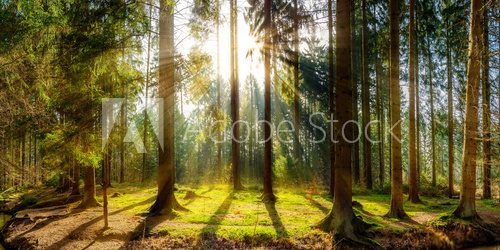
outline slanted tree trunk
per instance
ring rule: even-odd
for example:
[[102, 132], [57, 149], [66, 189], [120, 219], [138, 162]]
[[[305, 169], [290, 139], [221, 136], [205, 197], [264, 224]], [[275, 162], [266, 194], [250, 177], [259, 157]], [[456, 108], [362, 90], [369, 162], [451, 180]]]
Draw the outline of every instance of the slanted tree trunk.
[[159, 66], [159, 97], [164, 99], [163, 118], [163, 124], [164, 144], [159, 146], [158, 185], [158, 193], [155, 202], [149, 210], [153, 214], [170, 215], [174, 209], [183, 209], [177, 201], [174, 195], [175, 171], [175, 153], [174, 130], [175, 94], [175, 80], [174, 78], [175, 64], [174, 56], [175, 52], [174, 47], [174, 18], [172, 9], [174, 5], [169, 5], [164, 1], [160, 1], [160, 16], [159, 25], [160, 29]]
[[482, 116], [483, 120], [483, 163], [483, 199], [491, 199], [491, 130], [490, 99], [490, 95], [491, 89], [489, 79], [489, 43], [488, 36], [489, 38], [488, 25], [488, 6], [484, 6], [482, 9], [483, 19], [482, 54], [482, 102], [483, 106], [482, 110], [483, 112]]
[[239, 85], [237, 73], [238, 69], [237, 64], [238, 59], [237, 42], [237, 0], [230, 0], [230, 25], [231, 33], [230, 40], [231, 47], [230, 60], [231, 70], [230, 68], [231, 94], [231, 108], [232, 130], [232, 175], [233, 187], [236, 191], [242, 189], [241, 179], [240, 174], [240, 149], [239, 136], [240, 132], [239, 127]]
[[409, 129], [409, 155], [410, 172], [409, 185], [409, 200], [414, 203], [421, 202], [418, 195], [417, 176], [417, 156], [416, 151], [415, 110], [415, 43], [415, 0], [410, 0], [410, 4], [409, 9], [410, 9], [409, 36], [410, 43], [409, 44], [410, 49], [409, 68], [409, 124], [410, 122]]
[[430, 101], [431, 123], [431, 144], [432, 166], [432, 186], [436, 186], [436, 161], [435, 131], [435, 127], [434, 106], [434, 102], [433, 79], [433, 69], [432, 56], [430, 48], [431, 45], [429, 37], [427, 37], [427, 57], [428, 61], [429, 81], [429, 91]]
[[363, 76], [362, 93], [362, 113], [363, 135], [363, 151], [364, 173], [365, 185], [367, 189], [371, 190], [373, 186], [372, 179], [371, 152], [370, 130], [366, 129], [370, 121], [370, 97], [369, 90], [370, 92], [368, 69], [368, 45], [366, 11], [366, 0], [362, 0], [362, 72]]
[[480, 76], [480, 58], [481, 30], [481, 9], [483, 6], [483, 0], [471, 0], [471, 16], [468, 52], [468, 57], [466, 93], [466, 97], [464, 137], [462, 161], [462, 181], [459, 205], [453, 213], [456, 216], [462, 218], [474, 218], [478, 217], [475, 205], [476, 177], [477, 144], [478, 128], [478, 111]]
[[264, 9], [265, 13], [264, 22], [265, 35], [264, 42], [264, 55], [265, 77], [265, 88], [264, 92], [265, 110], [264, 138], [265, 142], [264, 147], [264, 170], [263, 179], [264, 183], [263, 198], [264, 202], [275, 202], [276, 198], [273, 192], [272, 183], [272, 149], [271, 126], [271, 67], [270, 63], [271, 51], [270, 52], [272, 30], [271, 17], [271, 0], [264, 0]]
[[453, 107], [453, 93], [452, 72], [451, 51], [448, 31], [449, 23], [447, 23], [447, 28], [446, 32], [447, 42], [446, 54], [447, 58], [447, 83], [448, 105], [448, 195], [451, 199], [454, 194], [453, 182], [454, 166], [454, 143], [453, 134], [454, 130]]
[[[336, 116], [334, 114], [335, 110], [335, 104], [334, 93], [335, 89], [334, 70], [334, 47], [333, 26], [333, 5], [332, 0], [328, 0], [328, 30], [329, 34], [328, 51], [329, 69], [328, 73], [329, 89], [329, 102], [330, 114], [332, 118]], [[332, 139], [335, 139], [335, 131], [333, 123], [330, 132], [331, 132], [330, 145], [330, 194], [334, 197], [335, 177], [335, 170], [334, 166], [335, 160], [335, 144]]]
[[399, 34], [400, 13], [399, 0], [390, 0], [390, 111], [391, 115], [390, 121], [392, 133], [391, 136], [391, 165], [392, 169], [391, 182], [391, 206], [387, 216], [398, 218], [403, 218], [408, 217], [403, 208], [402, 166], [401, 149], [401, 128], [400, 105], [400, 96], [399, 73], [400, 60], [399, 56], [400, 38]]

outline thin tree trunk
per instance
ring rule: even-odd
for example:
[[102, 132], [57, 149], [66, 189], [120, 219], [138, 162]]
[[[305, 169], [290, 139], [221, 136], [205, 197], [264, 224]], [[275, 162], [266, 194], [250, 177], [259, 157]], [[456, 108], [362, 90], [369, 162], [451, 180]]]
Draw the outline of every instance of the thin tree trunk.
[[271, 17], [271, 0], [264, 0], [264, 7], [265, 14], [264, 21], [265, 35], [264, 44], [264, 55], [265, 77], [265, 91], [264, 95], [265, 107], [265, 116], [264, 120], [266, 124], [264, 124], [264, 138], [265, 142], [264, 149], [264, 174], [263, 182], [264, 180], [263, 200], [267, 202], [275, 202], [276, 198], [273, 192], [272, 183], [272, 149], [271, 126], [271, 67], [270, 63], [271, 51], [270, 52], [272, 30]]
[[482, 110], [483, 112], [482, 116], [483, 120], [483, 167], [483, 199], [491, 199], [491, 132], [490, 99], [490, 95], [491, 89], [489, 79], [489, 61], [488, 18], [488, 6], [484, 6], [482, 9], [483, 18], [482, 57], [482, 102], [483, 106]]
[[476, 176], [477, 145], [478, 125], [478, 111], [480, 76], [480, 45], [482, 40], [481, 35], [481, 11], [483, 0], [471, 0], [471, 16], [468, 52], [468, 57], [466, 93], [466, 97], [464, 137], [462, 161], [462, 182], [459, 205], [453, 214], [458, 217], [465, 218], [473, 218], [478, 217], [475, 206]]
[[231, 33], [231, 54], [231, 58], [230, 62], [231, 66], [231, 73], [230, 77], [231, 83], [231, 107], [232, 129], [232, 175], [233, 187], [236, 191], [242, 189], [242, 186], [240, 176], [240, 156], [239, 129], [239, 85], [237, 73], [238, 70], [237, 65], [237, 53], [238, 55], [237, 46], [237, 0], [230, 0], [230, 9], [231, 15], [230, 19]]
[[391, 131], [391, 163], [392, 167], [391, 186], [391, 206], [387, 216], [392, 217], [403, 218], [407, 217], [403, 207], [402, 167], [401, 148], [401, 144], [400, 140], [401, 136], [400, 97], [399, 72], [400, 60], [399, 55], [400, 39], [399, 34], [400, 13], [399, 0], [390, 0], [390, 93]]
[[[148, 92], [149, 88], [150, 74], [150, 65], [151, 43], [151, 32], [148, 32], [148, 44], [147, 53], [146, 72], [145, 101], [144, 116], [143, 135], [144, 151], [142, 161], [141, 182], [144, 183], [146, 179], [147, 161], [148, 142], [147, 138], [148, 132], [148, 119], [147, 114], [149, 93]], [[149, 15], [150, 23], [152, 23], [152, 2], [150, 1], [149, 11]]]
[[[419, 49], [418, 26], [418, 22], [415, 22], [415, 34], [414, 32], [415, 38], [415, 92], [416, 112], [415, 117], [416, 115], [416, 153], [417, 155], [416, 159], [417, 161], [416, 165], [417, 169], [417, 188], [420, 187], [421, 167], [421, 151], [420, 146], [421, 148], [420, 119], [420, 98], [419, 75]], [[418, 9], [416, 9], [415, 13], [418, 17]], [[416, 4], [419, 2], [416, 0]]]
[[[328, 0], [328, 29], [329, 34], [328, 51], [329, 69], [328, 73], [329, 89], [329, 105], [331, 118], [334, 119], [335, 107], [335, 102], [334, 93], [335, 89], [334, 72], [334, 44], [333, 30], [334, 26], [333, 21], [333, 5], [332, 0]], [[331, 138], [335, 139], [335, 129], [332, 124], [331, 132], [332, 134], [330, 140], [330, 194], [334, 197], [335, 177], [335, 144]]]
[[[216, 25], [217, 47], [217, 105], [217, 109], [221, 116], [216, 116], [220, 119], [222, 118], [222, 114], [223, 110], [222, 111], [221, 96], [221, 85], [220, 52], [220, 5], [219, 0], [216, 0], [216, 21], [215, 19]], [[222, 129], [218, 129], [217, 134], [217, 142], [218, 140], [217, 147], [217, 179], [221, 180], [222, 176], [222, 142], [221, 144], [222, 136]]]
[[362, 89], [362, 120], [364, 136], [363, 145], [364, 176], [366, 188], [370, 190], [373, 188], [372, 178], [371, 151], [370, 132], [367, 128], [370, 121], [370, 96], [369, 91], [370, 91], [368, 71], [368, 36], [366, 14], [366, 0], [362, 0], [362, 67], [363, 80]]
[[431, 144], [432, 166], [432, 185], [436, 187], [436, 164], [435, 133], [435, 129], [434, 106], [434, 102], [433, 79], [433, 69], [432, 56], [431, 52], [430, 47], [431, 46], [429, 37], [427, 37], [427, 57], [428, 61], [429, 79], [429, 89], [430, 101], [431, 123]]
[[[453, 134], [454, 130], [453, 111], [453, 100], [452, 67], [452, 63], [451, 52], [448, 29], [446, 30], [447, 42], [447, 76], [448, 108], [448, 195], [451, 199], [454, 194], [453, 182], [454, 166], [454, 143]], [[449, 22], [447, 27], [449, 27]]]
[[410, 4], [409, 9], [410, 9], [409, 36], [410, 55], [409, 62], [409, 118], [410, 125], [409, 132], [409, 149], [410, 153], [409, 160], [410, 167], [409, 190], [409, 200], [414, 203], [421, 202], [418, 195], [417, 176], [417, 162], [416, 145], [415, 102], [415, 43], [415, 0], [410, 0]]
[[298, 0], [293, 0], [294, 4], [293, 34], [293, 44], [294, 48], [293, 55], [293, 70], [294, 92], [294, 107], [293, 111], [294, 115], [294, 129], [295, 133], [294, 148], [294, 157], [297, 162], [297, 166], [301, 171], [302, 167], [302, 159], [300, 149], [301, 145], [300, 140], [300, 98], [299, 65], [299, 35], [298, 4]]
[[[355, 31], [356, 26], [355, 21], [355, 0], [351, 4], [352, 12], [351, 17], [351, 46], [352, 54], [351, 52], [352, 61], [351, 63], [353, 87], [352, 88], [353, 96], [352, 101], [353, 111], [353, 120], [357, 122], [359, 121], [358, 116], [358, 81], [356, 73], [358, 69], [358, 59], [356, 51], [357, 46], [356, 42]], [[359, 146], [359, 140], [353, 143], [353, 173], [354, 183], [359, 185], [360, 181], [360, 169]], [[353, 138], [357, 138], [359, 130], [356, 129], [352, 130], [353, 134]]]

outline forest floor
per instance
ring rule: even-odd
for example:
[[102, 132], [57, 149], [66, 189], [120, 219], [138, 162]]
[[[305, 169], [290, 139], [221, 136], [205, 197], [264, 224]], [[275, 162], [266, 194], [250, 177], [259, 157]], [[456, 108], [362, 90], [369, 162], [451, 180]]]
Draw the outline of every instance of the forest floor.
[[[43, 208], [20, 210], [2, 231], [2, 243], [6, 248], [27, 249], [124, 249], [201, 248], [205, 249], [222, 248], [268, 248], [320, 249], [331, 248], [333, 244], [332, 235], [310, 228], [328, 213], [332, 206], [329, 196], [312, 190], [277, 189], [278, 200], [275, 206], [263, 204], [260, 200], [260, 192], [257, 188], [247, 187], [244, 191], [233, 192], [226, 186], [221, 185], [192, 188], [181, 186], [176, 193], [178, 201], [190, 211], [177, 213], [170, 217], [147, 217], [147, 210], [154, 201], [157, 189], [152, 186], [114, 184], [109, 201], [110, 215], [109, 219], [110, 229], [103, 230], [102, 208], [83, 210], [75, 209], [79, 202]], [[482, 245], [500, 244], [500, 204], [493, 200], [477, 200], [477, 208], [483, 220], [481, 224], [449, 219], [447, 215], [457, 206], [458, 200], [441, 197], [422, 197], [423, 204], [405, 203], [405, 209], [412, 219], [402, 221], [383, 217], [389, 209], [390, 195], [372, 194], [354, 195], [353, 199], [362, 205], [356, 205], [355, 212], [374, 226], [368, 231], [368, 236], [376, 241], [384, 248], [459, 248]], [[18, 202], [35, 203], [55, 194], [53, 189], [34, 189], [20, 197]]]

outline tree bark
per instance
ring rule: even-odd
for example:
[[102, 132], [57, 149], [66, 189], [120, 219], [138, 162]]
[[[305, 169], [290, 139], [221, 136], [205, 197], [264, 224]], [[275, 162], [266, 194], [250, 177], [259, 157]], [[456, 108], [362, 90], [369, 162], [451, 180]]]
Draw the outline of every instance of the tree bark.
[[[220, 4], [219, 0], [216, 0], [216, 21], [215, 19], [216, 25], [217, 47], [217, 64], [216, 68], [217, 76], [217, 108], [219, 113], [222, 114], [223, 110], [222, 111], [221, 96], [221, 85], [220, 52]], [[222, 131], [218, 129], [217, 136], [217, 142], [218, 140], [217, 147], [217, 179], [221, 181], [222, 175], [222, 143], [220, 142], [222, 138]], [[216, 116], [220, 119], [223, 116]]]
[[429, 37], [427, 37], [427, 57], [428, 61], [429, 79], [429, 91], [430, 101], [431, 123], [431, 144], [432, 166], [432, 185], [436, 187], [436, 160], [435, 139], [435, 129], [434, 106], [434, 102], [433, 79], [433, 69], [432, 56], [431, 52], [430, 47], [431, 46]]
[[[334, 93], [335, 89], [334, 70], [334, 51], [333, 22], [333, 5], [332, 0], [328, 0], [328, 33], [329, 31], [328, 54], [329, 66], [328, 70], [329, 92], [329, 104], [330, 114], [333, 119], [335, 116], [335, 102]], [[331, 132], [332, 134], [330, 139], [330, 194], [334, 197], [335, 177], [335, 170], [334, 166], [335, 160], [335, 143], [331, 139], [331, 138], [335, 138], [335, 129], [333, 123], [332, 125]]]
[[[141, 182], [144, 183], [146, 179], [147, 161], [148, 141], [148, 119], [147, 114], [149, 93], [148, 92], [149, 88], [150, 74], [150, 66], [151, 44], [151, 32], [148, 32], [148, 44], [147, 53], [146, 72], [145, 93], [145, 97], [144, 120], [143, 135], [144, 151], [142, 161]], [[152, 12], [153, 6], [152, 1], [150, 1], [149, 10], [149, 20], [152, 24]]]
[[370, 130], [366, 129], [370, 121], [370, 93], [369, 95], [370, 88], [368, 68], [368, 36], [366, 14], [366, 0], [362, 0], [362, 67], [363, 80], [362, 89], [362, 111], [363, 137], [363, 151], [364, 173], [365, 185], [367, 189], [371, 190], [373, 186], [372, 178], [371, 151]]
[[95, 175], [95, 171], [94, 167], [90, 166], [86, 166], [85, 168], [84, 187], [84, 196], [82, 201], [80, 205], [78, 206], [81, 208], [89, 208], [99, 206], [99, 204], [96, 199], [96, 186]]
[[164, 99], [163, 118], [163, 133], [165, 138], [163, 148], [160, 143], [159, 150], [158, 181], [158, 193], [155, 202], [149, 210], [153, 214], [170, 215], [174, 209], [177, 209], [179, 205], [174, 195], [175, 171], [175, 153], [174, 130], [175, 94], [175, 81], [174, 77], [175, 65], [174, 34], [174, 26], [173, 5], [169, 5], [164, 1], [160, 1], [160, 19], [159, 24], [160, 30], [159, 67], [159, 97]]
[[[352, 144], [343, 139], [339, 138], [339, 142], [336, 149], [335, 173], [335, 191], [334, 204], [331, 211], [318, 225], [319, 228], [329, 232], [334, 231], [337, 239], [341, 238], [363, 243], [363, 239], [358, 234], [365, 230], [366, 225], [357, 217], [354, 214], [352, 207], [352, 174], [351, 164]], [[336, 106], [346, 108], [340, 109], [336, 109], [336, 116], [338, 120], [336, 124], [338, 130], [346, 134], [352, 134], [352, 126], [346, 126], [344, 129], [342, 125], [353, 119], [352, 100], [353, 96], [352, 89], [351, 55], [352, 51], [351, 42], [351, 1], [345, 0], [337, 0], [336, 17], [337, 17], [336, 26], [336, 84]]]
[[294, 92], [294, 129], [295, 133], [294, 157], [297, 162], [297, 168], [302, 169], [302, 164], [300, 136], [300, 96], [299, 61], [299, 42], [300, 44], [299, 35], [299, 31], [298, 0], [293, 0], [294, 4], [293, 34], [293, 44], [294, 48], [293, 55], [293, 70]]
[[484, 6], [482, 10], [483, 17], [482, 48], [482, 102], [483, 106], [482, 110], [483, 112], [482, 116], [483, 120], [483, 163], [483, 199], [491, 199], [491, 128], [490, 99], [490, 95], [491, 89], [489, 79], [489, 43], [488, 36], [489, 38], [488, 25], [488, 6]]
[[[358, 59], [356, 51], [356, 42], [355, 31], [356, 27], [355, 18], [355, 6], [356, 0], [351, 3], [352, 12], [351, 15], [351, 47], [352, 52], [351, 55], [352, 59], [351, 66], [352, 72], [357, 72], [358, 68]], [[353, 156], [353, 176], [355, 185], [360, 183], [360, 171], [359, 144], [359, 140], [353, 143]], [[353, 111], [353, 120], [359, 121], [358, 116], [358, 81], [356, 73], [352, 73], [352, 79], [353, 83], [352, 92], [353, 96], [352, 101]], [[356, 129], [352, 130], [353, 138], [357, 138], [359, 131]]]
[[417, 178], [417, 167], [416, 140], [415, 107], [415, 43], [415, 0], [410, 0], [410, 4], [409, 8], [410, 12], [409, 33], [409, 45], [410, 49], [409, 68], [409, 124], [410, 122], [409, 129], [409, 161], [410, 167], [409, 190], [409, 200], [414, 203], [420, 202], [418, 193]]
[[453, 135], [454, 130], [453, 107], [453, 101], [452, 64], [451, 51], [449, 39], [449, 35], [448, 31], [449, 23], [447, 23], [447, 28], [446, 32], [447, 38], [447, 78], [448, 110], [448, 197], [452, 198], [454, 194], [453, 182], [454, 166], [454, 142]]
[[239, 125], [239, 85], [237, 73], [238, 69], [237, 64], [238, 59], [237, 58], [238, 51], [237, 50], [237, 0], [230, 0], [230, 17], [231, 35], [230, 39], [231, 47], [231, 56], [230, 61], [231, 67], [230, 71], [231, 73], [230, 77], [231, 85], [231, 108], [232, 130], [232, 175], [233, 187], [236, 191], [242, 189], [242, 186], [240, 176], [240, 149], [239, 136], [240, 132]]
[[478, 125], [478, 111], [480, 76], [480, 58], [481, 30], [481, 16], [482, 0], [471, 0], [471, 16], [468, 52], [468, 57], [466, 95], [465, 119], [463, 151], [462, 160], [462, 181], [459, 205], [453, 214], [458, 217], [463, 218], [474, 218], [478, 217], [475, 206], [476, 176], [477, 145]]
[[401, 148], [401, 144], [400, 140], [401, 136], [400, 97], [399, 72], [400, 61], [399, 54], [400, 41], [399, 32], [400, 17], [399, 0], [390, 0], [390, 104], [391, 102], [390, 109], [391, 116], [390, 121], [392, 133], [391, 136], [391, 165], [392, 169], [391, 182], [391, 206], [387, 216], [391, 217], [402, 218], [408, 217], [403, 208], [402, 170]]
[[264, 45], [265, 84], [265, 91], [264, 95], [265, 107], [265, 116], [264, 120], [266, 124], [264, 124], [264, 138], [265, 142], [264, 149], [264, 181], [263, 200], [267, 202], [275, 202], [276, 198], [273, 192], [272, 183], [272, 149], [271, 126], [271, 75], [270, 59], [271, 55], [270, 52], [272, 30], [271, 19], [271, 0], [264, 0], [264, 12], [265, 10], [264, 24], [265, 32]]

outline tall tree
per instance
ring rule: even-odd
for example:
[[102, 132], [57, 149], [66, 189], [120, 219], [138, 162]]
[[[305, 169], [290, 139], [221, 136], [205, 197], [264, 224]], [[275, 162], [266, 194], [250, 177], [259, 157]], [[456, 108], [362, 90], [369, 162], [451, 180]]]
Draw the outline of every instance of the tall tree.
[[[148, 132], [148, 119], [147, 115], [148, 103], [149, 92], [150, 72], [150, 67], [151, 45], [151, 31], [148, 31], [148, 38], [147, 53], [146, 70], [145, 93], [145, 101], [144, 116], [143, 139], [144, 146], [145, 150], [143, 154], [142, 162], [141, 181], [143, 184], [146, 179], [147, 163], [147, 156], [148, 144], [147, 140]], [[153, 6], [152, 1], [149, 1], [149, 21], [152, 25], [152, 14]]]
[[[219, 0], [216, 0], [216, 13], [215, 17], [217, 46], [217, 64], [216, 68], [217, 80], [216, 78], [217, 84], [217, 108], [219, 113], [222, 112], [221, 97], [221, 85], [220, 52], [220, 11], [221, 9]], [[217, 177], [220, 181], [222, 174], [222, 143], [218, 143], [217, 144]], [[222, 132], [220, 128], [217, 133], [217, 138], [218, 142], [220, 142], [222, 138]], [[218, 117], [221, 117], [220, 113]]]
[[[359, 64], [358, 63], [358, 54], [356, 48], [358, 48], [357, 43], [357, 39], [355, 34], [356, 26], [356, 20], [355, 16], [356, 10], [355, 6], [357, 1], [353, 0], [351, 4], [351, 37], [352, 35], [351, 48], [352, 52], [351, 55], [352, 59], [351, 66], [352, 72], [357, 72]], [[352, 148], [353, 150], [353, 176], [355, 185], [360, 183], [360, 169], [359, 144], [359, 140], [356, 140]], [[358, 74], [352, 74], [353, 85], [352, 89], [353, 93], [352, 103], [353, 109], [353, 120], [358, 121], [358, 77], [357, 79]], [[353, 138], [357, 138], [359, 131], [356, 129], [352, 130], [353, 134]]]
[[430, 110], [431, 114], [431, 144], [432, 166], [431, 170], [432, 172], [432, 185], [436, 187], [436, 146], [435, 139], [436, 133], [435, 124], [434, 105], [433, 74], [433, 70], [432, 55], [430, 47], [431, 47], [431, 42], [428, 36], [427, 39], [427, 53], [429, 81]]
[[[351, 164], [352, 144], [340, 138], [335, 151], [336, 155], [335, 164], [335, 194], [333, 207], [329, 214], [318, 224], [318, 227], [329, 232], [334, 231], [337, 239], [346, 238], [354, 241], [363, 243], [363, 239], [356, 234], [364, 230], [366, 225], [354, 213], [352, 207], [352, 172]], [[352, 126], [342, 127], [353, 118], [352, 101], [353, 96], [352, 89], [351, 54], [351, 1], [345, 0], [338, 0], [336, 8], [336, 77], [336, 96], [335, 101], [337, 107], [345, 107], [341, 109], [336, 109], [336, 117], [338, 121], [335, 125], [338, 131], [343, 131], [347, 135], [352, 134]]]
[[175, 170], [175, 154], [174, 131], [175, 92], [175, 82], [174, 75], [175, 67], [174, 52], [174, 19], [173, 4], [165, 1], [160, 1], [159, 36], [159, 85], [158, 94], [160, 98], [163, 98], [163, 132], [164, 140], [163, 147], [160, 142], [159, 150], [158, 182], [158, 191], [156, 200], [150, 209], [151, 214], [162, 214], [166, 215], [171, 214], [173, 210], [179, 207], [174, 194]]
[[483, 188], [483, 199], [491, 199], [491, 133], [490, 94], [491, 93], [489, 78], [489, 38], [488, 25], [489, 21], [488, 16], [488, 6], [484, 6], [482, 10], [483, 19], [482, 40], [482, 96], [483, 140]]
[[294, 119], [295, 142], [294, 147], [294, 157], [297, 162], [298, 167], [301, 168], [302, 163], [302, 159], [300, 151], [301, 144], [300, 141], [300, 90], [299, 67], [299, 47], [300, 43], [299, 36], [299, 9], [298, 0], [293, 0], [294, 7], [293, 8], [293, 71], [293, 82], [294, 88], [293, 95], [294, 101], [293, 99], [294, 107], [293, 109]]
[[368, 54], [368, 33], [366, 8], [366, 0], [362, 0], [362, 77], [363, 81], [362, 86], [362, 122], [365, 133], [363, 137], [363, 151], [364, 173], [365, 184], [367, 189], [372, 189], [372, 177], [371, 154], [370, 130], [366, 129], [370, 121], [370, 93], [369, 95], [370, 88], [368, 66], [369, 55]]
[[449, 32], [450, 24], [448, 20], [446, 23], [446, 49], [447, 71], [447, 83], [448, 105], [448, 166], [448, 196], [451, 198], [454, 194], [453, 182], [454, 166], [454, 142], [453, 135], [454, 130], [453, 109], [453, 96], [452, 59], [451, 52], [450, 36]]
[[399, 35], [400, 14], [400, 7], [399, 0], [390, 0], [390, 110], [391, 140], [391, 166], [392, 170], [391, 179], [391, 203], [390, 210], [387, 215], [390, 217], [403, 218], [408, 217], [403, 208], [402, 168], [401, 147], [401, 134], [400, 95], [399, 72], [400, 60], [399, 55], [400, 39]]
[[264, 127], [264, 138], [265, 142], [264, 147], [264, 159], [263, 184], [264, 188], [263, 193], [263, 200], [267, 202], [274, 202], [276, 198], [273, 192], [272, 183], [272, 149], [271, 126], [271, 67], [270, 63], [271, 51], [270, 52], [271, 45], [272, 25], [271, 16], [272, 0], [264, 0], [264, 29], [265, 34], [264, 41], [264, 57], [265, 79], [264, 102], [265, 102], [264, 119], [265, 122]]
[[409, 200], [415, 203], [420, 201], [418, 196], [417, 175], [417, 161], [416, 144], [415, 103], [415, 63], [416, 59], [415, 54], [415, 43], [416, 45], [415, 36], [415, 0], [410, 0], [410, 4], [409, 9], [410, 13], [409, 30], [409, 48], [410, 52], [409, 65], [409, 124], [409, 159], [410, 168], [409, 191]]
[[231, 49], [230, 56], [230, 70], [231, 92], [231, 108], [232, 130], [232, 164], [232, 173], [233, 187], [236, 191], [242, 189], [240, 170], [240, 149], [239, 136], [240, 132], [239, 125], [239, 91], [238, 68], [237, 32], [237, 0], [230, 0], [230, 44]]
[[466, 89], [466, 98], [464, 134], [463, 152], [462, 159], [462, 181], [459, 204], [457, 208], [453, 213], [456, 216], [462, 218], [473, 218], [478, 217], [475, 205], [476, 179], [477, 142], [478, 128], [478, 110], [480, 78], [480, 48], [482, 39], [481, 34], [481, 20], [483, 0], [471, 0], [471, 16], [468, 53], [467, 80]]
[[[328, 54], [328, 72], [329, 94], [329, 104], [330, 114], [332, 118], [334, 117], [335, 107], [335, 103], [334, 93], [335, 89], [334, 70], [334, 53], [333, 18], [333, 0], [328, 0]], [[334, 166], [335, 160], [335, 144], [330, 137], [330, 193], [333, 197], [334, 193], [335, 181], [335, 170]], [[332, 125], [331, 132], [333, 134], [330, 136], [334, 139], [335, 133], [334, 127]]]

